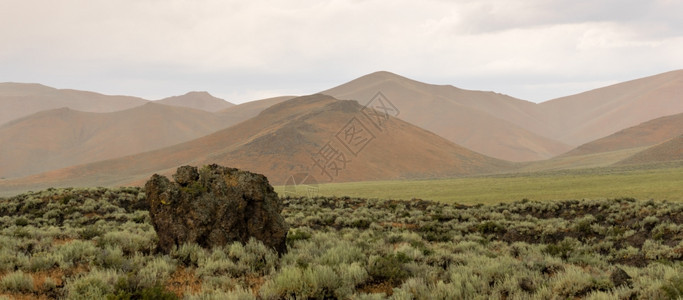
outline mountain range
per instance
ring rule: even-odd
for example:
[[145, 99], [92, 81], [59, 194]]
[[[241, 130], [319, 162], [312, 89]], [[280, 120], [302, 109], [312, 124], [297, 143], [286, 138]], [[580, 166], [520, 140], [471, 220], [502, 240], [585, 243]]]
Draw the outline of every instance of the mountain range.
[[65, 107], [86, 112], [112, 112], [126, 109], [142, 105], [148, 101], [140, 98], [127, 96], [111, 96], [90, 92], [67, 89], [57, 89], [38, 84], [14, 83], [0, 83], [0, 101], [1, 105], [0, 114], [0, 125], [41, 111]]
[[0, 127], [0, 141], [11, 141], [0, 146], [0, 177], [19, 177], [78, 164], [86, 163], [129, 155], [161, 148], [194, 139], [211, 133], [224, 127], [227, 122], [223, 122], [219, 116], [205, 111], [153, 103], [148, 103], [133, 108], [109, 113], [98, 113], [77, 111], [69, 108], [62, 108], [45, 111], [17, 120], [12, 121]]
[[[680, 148], [683, 118], [683, 71], [675, 71], [630, 81], [537, 104], [494, 92], [464, 90], [453, 86], [427, 84], [381, 70], [316, 94], [302, 97], [284, 96], [235, 105], [204, 92], [193, 92], [156, 101], [126, 96], [109, 96], [91, 92], [56, 89], [36, 84], [0, 83], [0, 178], [0, 189], [4, 194], [47, 186], [140, 184], [154, 172], [168, 174], [179, 165], [219, 163], [263, 173], [276, 184], [294, 174], [309, 173], [321, 182], [416, 178], [433, 178], [509, 172], [589, 167], [619, 164], [644, 164], [682, 159]], [[353, 132], [366, 133], [364, 137], [353, 139]], [[321, 166], [324, 155], [335, 158]], [[345, 137], [358, 145], [343, 144]]]
[[[482, 155], [457, 145], [434, 134], [397, 118], [387, 117], [381, 128], [372, 130], [373, 126], [360, 112], [361, 106], [355, 101], [341, 101], [326, 95], [318, 94], [291, 99], [267, 108], [256, 117], [198, 139], [154, 151], [57, 170], [10, 181], [9, 185], [39, 183], [44, 187], [76, 184], [97, 185], [111, 185], [144, 182], [152, 171], [170, 175], [177, 166], [184, 164], [201, 165], [216, 163], [250, 170], [264, 174], [274, 183], [284, 183], [288, 176], [306, 172], [316, 177], [318, 182], [405, 178], [453, 176], [500, 171], [510, 167], [510, 163]], [[353, 125], [356, 136], [347, 139], [349, 124]]]
[[403, 119], [440, 135], [456, 143], [490, 156], [511, 161], [532, 161], [550, 158], [568, 151], [577, 146], [658, 117], [683, 112], [683, 71], [679, 70], [630, 81], [536, 104], [493, 92], [472, 91], [460, 89], [449, 85], [431, 85], [412, 80], [387, 72], [376, 72], [322, 92], [343, 99], [369, 99], [379, 90], [399, 108]]
[[451, 141], [486, 155], [512, 161], [525, 161], [549, 158], [571, 149], [569, 145], [540, 135], [528, 129], [543, 127], [544, 121], [536, 104], [493, 92], [471, 91], [450, 86], [426, 84], [405, 78], [389, 72], [377, 72], [359, 78], [334, 88], [321, 92], [342, 99], [351, 99], [368, 101], [380, 90], [400, 111], [400, 118], [433, 132]]
[[[21, 83], [0, 83], [0, 121], [0, 125], [42, 111], [64, 107], [83, 112], [97, 112], [102, 113], [119, 111], [143, 105], [152, 101], [136, 97], [104, 95], [99, 93], [69, 89], [57, 89], [39, 84]], [[157, 101], [158, 103], [191, 108], [212, 112], [228, 108], [235, 105], [222, 99], [216, 98], [205, 92], [190, 92], [184, 95], [165, 98]]]

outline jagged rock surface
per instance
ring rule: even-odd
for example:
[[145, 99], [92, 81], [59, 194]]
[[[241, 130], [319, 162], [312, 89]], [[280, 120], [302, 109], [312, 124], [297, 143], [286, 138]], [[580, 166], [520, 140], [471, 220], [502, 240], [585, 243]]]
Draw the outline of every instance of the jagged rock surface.
[[159, 246], [161, 250], [168, 253], [175, 246], [179, 246], [184, 243], [193, 242], [205, 248], [224, 245], [235, 241], [246, 242], [253, 237], [282, 254], [286, 251], [286, 238], [288, 227], [280, 213], [282, 209], [282, 203], [265, 176], [232, 168], [228, 168], [213, 164], [199, 169], [192, 166], [179, 167], [173, 177], [176, 182], [171, 182], [168, 178], [155, 174], [145, 185], [146, 196], [149, 203], [152, 222], [159, 238]]

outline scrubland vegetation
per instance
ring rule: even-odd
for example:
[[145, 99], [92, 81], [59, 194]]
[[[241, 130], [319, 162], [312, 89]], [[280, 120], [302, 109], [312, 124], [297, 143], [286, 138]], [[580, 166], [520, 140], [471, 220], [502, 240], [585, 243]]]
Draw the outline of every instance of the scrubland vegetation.
[[288, 237], [288, 252], [281, 257], [255, 240], [245, 244], [236, 243], [213, 249], [203, 249], [194, 244], [185, 244], [165, 256], [156, 251], [156, 238], [141, 190], [136, 188], [94, 189], [52, 189], [24, 194], [0, 201], [0, 298], [135, 299], [385, 299], [562, 299], [573, 298], [606, 299], [676, 299], [683, 296], [683, 204], [676, 202], [643, 201], [629, 199], [536, 202], [528, 200], [505, 204], [468, 206], [416, 200], [404, 201], [347, 198], [283, 198], [285, 206], [283, 213], [291, 227]]

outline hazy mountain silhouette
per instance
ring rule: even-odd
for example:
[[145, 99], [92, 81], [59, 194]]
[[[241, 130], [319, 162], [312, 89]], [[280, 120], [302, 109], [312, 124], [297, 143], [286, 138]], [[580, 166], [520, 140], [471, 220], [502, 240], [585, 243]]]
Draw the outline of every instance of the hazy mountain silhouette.
[[141, 98], [126, 96], [109, 96], [91, 92], [66, 89], [57, 89], [38, 84], [16, 83], [0, 83], [0, 125], [10, 121], [42, 111], [59, 108], [66, 107], [76, 110], [87, 112], [110, 112], [122, 110], [145, 104], [148, 101]]
[[185, 107], [202, 110], [210, 112], [216, 112], [236, 105], [234, 104], [213, 96], [207, 92], [190, 92], [183, 95], [170, 97], [155, 101], [159, 103], [175, 106]]
[[[198, 139], [154, 151], [52, 171], [15, 180], [0, 181], [0, 186], [7, 190], [41, 186], [90, 185], [108, 185], [142, 183], [153, 173], [170, 173], [178, 166], [187, 164], [200, 165], [214, 163], [241, 168], [264, 174], [275, 184], [284, 183], [287, 177], [295, 173], [308, 172], [321, 181], [354, 181], [386, 179], [438, 177], [493, 172], [510, 167], [509, 163], [482, 155], [459, 146], [432, 133], [396, 118], [389, 117], [379, 131], [360, 111], [361, 107], [356, 101], [340, 101], [328, 96], [319, 94], [292, 99], [272, 106], [253, 118], [233, 126]], [[340, 144], [346, 137], [349, 121], [356, 130], [362, 129], [373, 134], [364, 136], [368, 140], [354, 139], [355, 144], [365, 144], [360, 151], [358, 145], [351, 145], [351, 151]], [[328, 167], [326, 172], [314, 165], [321, 152], [330, 153], [325, 147], [338, 151], [333, 153], [343, 153], [344, 157], [335, 156], [336, 168]]]
[[683, 70], [679, 70], [625, 82], [566, 97], [556, 99], [539, 104], [550, 120], [545, 128], [539, 128], [538, 132], [571, 145], [578, 145], [602, 138], [626, 128], [660, 117], [683, 112]]
[[0, 127], [0, 172], [0, 177], [19, 177], [64, 167], [134, 154], [161, 148], [200, 137], [226, 127], [222, 118], [217, 115], [199, 110], [170, 106], [151, 102], [144, 105], [121, 111], [105, 113], [82, 112], [66, 108], [44, 111], [8, 123]]
[[537, 111], [536, 104], [493, 92], [472, 91], [461, 89], [448, 85], [433, 85], [420, 82], [387, 72], [375, 72], [322, 92], [341, 99], [353, 99], [363, 103], [367, 102], [379, 92], [386, 96], [400, 111], [399, 118], [433, 132], [467, 148], [490, 156], [513, 161], [523, 161], [545, 159], [569, 150], [571, 147], [562, 143], [537, 134], [523, 127], [537, 128], [544, 124], [544, 120]]
[[[13, 180], [3, 180], [1, 186], [33, 186], [37, 184], [106, 185], [138, 182], [153, 172], [167, 172], [182, 164], [220, 163], [264, 173], [277, 182], [294, 172], [311, 171], [312, 155], [326, 145], [369, 100], [381, 93], [393, 105], [387, 133], [376, 135], [365, 149], [363, 158], [353, 157], [354, 167], [346, 169], [333, 179], [342, 181], [451, 176], [497, 172], [505, 169], [527, 171], [605, 166], [617, 163], [642, 163], [677, 160], [682, 124], [683, 71], [679, 70], [626, 82], [537, 104], [492, 92], [463, 90], [449, 85], [430, 85], [387, 72], [375, 72], [322, 92], [343, 99], [354, 99], [360, 102], [341, 101], [322, 95], [294, 98], [290, 95], [234, 105], [203, 92], [195, 92], [154, 102], [135, 97], [103, 95], [91, 92], [55, 89], [37, 84], [0, 83], [0, 145], [0, 177], [16, 177], [58, 168], [62, 169]], [[504, 158], [511, 161], [538, 161], [514, 165], [491, 157]], [[161, 103], [199, 108], [172, 107]]]

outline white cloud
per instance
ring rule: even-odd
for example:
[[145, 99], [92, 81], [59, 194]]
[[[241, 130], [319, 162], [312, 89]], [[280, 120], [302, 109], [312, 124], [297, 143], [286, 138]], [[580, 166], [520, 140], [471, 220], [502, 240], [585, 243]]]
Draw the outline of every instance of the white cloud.
[[393, 1], [369, 0], [348, 1], [334, 0], [267, 1], [99, 0], [26, 1], [4, 1], [0, 6], [0, 67], [0, 81], [28, 81], [115, 93], [133, 94], [153, 98], [183, 93], [188, 90], [208, 90], [217, 95], [241, 100], [278, 91], [312, 93], [375, 70], [388, 70], [420, 80], [502, 92], [526, 99], [541, 100], [580, 90], [571, 89], [601, 82], [631, 79], [682, 67], [683, 25], [678, 12], [683, 11], [683, 0], [638, 1], [634, 0], [568, 1], [527, 0]]

